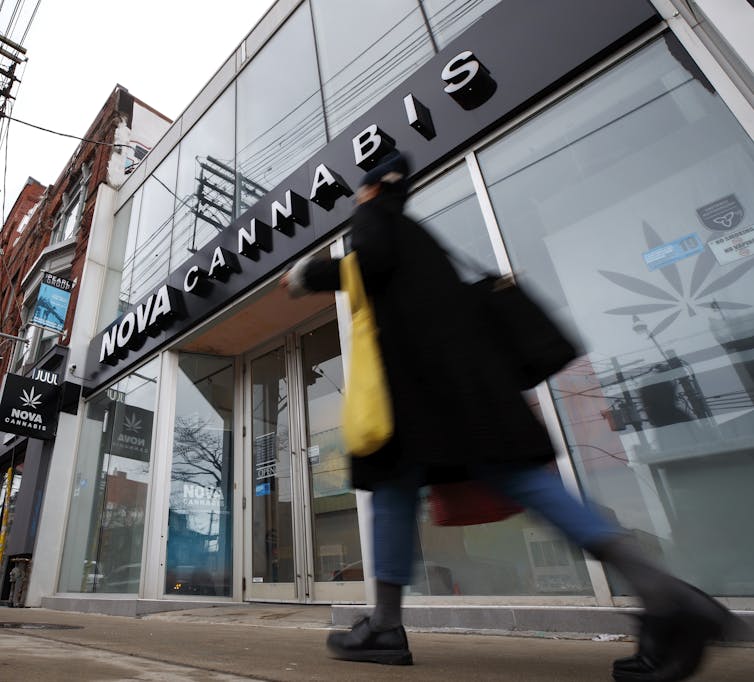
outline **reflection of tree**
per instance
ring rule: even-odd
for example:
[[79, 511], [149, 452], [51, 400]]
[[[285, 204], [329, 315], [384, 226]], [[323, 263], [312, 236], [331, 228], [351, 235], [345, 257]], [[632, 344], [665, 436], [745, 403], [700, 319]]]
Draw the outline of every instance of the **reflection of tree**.
[[216, 428], [209, 419], [193, 416], [177, 417], [174, 433], [174, 443], [173, 454], [174, 460], [172, 477], [174, 481], [190, 482], [206, 486], [207, 476], [213, 483], [212, 488], [216, 490], [222, 487], [223, 441], [223, 431]]

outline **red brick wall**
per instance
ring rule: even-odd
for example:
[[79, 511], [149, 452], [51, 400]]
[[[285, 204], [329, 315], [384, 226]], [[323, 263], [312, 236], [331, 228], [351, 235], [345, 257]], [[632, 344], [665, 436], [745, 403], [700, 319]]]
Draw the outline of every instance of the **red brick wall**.
[[[91, 173], [88, 183], [81, 221], [76, 236], [76, 244], [69, 277], [80, 285], [99, 185], [107, 180], [107, 169], [113, 147], [82, 141], [55, 183], [46, 189], [38, 183], [26, 186], [13, 206], [0, 235], [0, 247], [4, 249], [4, 267], [0, 267], [0, 331], [17, 335], [21, 326], [19, 309], [23, 296], [21, 283], [41, 253], [49, 244], [55, 216], [62, 207], [64, 194], [79, 180], [81, 171], [85, 164], [91, 164]], [[130, 119], [131, 111], [127, 110], [134, 100], [119, 86], [112, 93], [85, 135], [86, 139], [107, 143], [113, 143], [115, 131], [121, 120]], [[73, 289], [65, 325], [68, 334], [60, 339], [60, 345], [68, 345], [78, 294], [78, 285]], [[0, 343], [0, 374], [6, 373], [11, 357], [11, 341]], [[22, 234], [18, 235], [17, 226], [26, 213], [41, 197], [42, 201]], [[15, 287], [15, 301], [8, 308]], [[15, 237], [21, 237], [14, 246]]]

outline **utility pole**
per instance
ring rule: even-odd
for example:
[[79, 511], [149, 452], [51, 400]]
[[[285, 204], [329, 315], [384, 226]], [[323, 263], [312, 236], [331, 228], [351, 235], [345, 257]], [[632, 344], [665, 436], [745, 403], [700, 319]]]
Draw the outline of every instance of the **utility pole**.
[[26, 49], [21, 45], [11, 40], [4, 35], [0, 35], [0, 117], [5, 116], [8, 102], [15, 99], [12, 93], [14, 86], [21, 81], [16, 74], [16, 70], [19, 65], [27, 60], [26, 56]]

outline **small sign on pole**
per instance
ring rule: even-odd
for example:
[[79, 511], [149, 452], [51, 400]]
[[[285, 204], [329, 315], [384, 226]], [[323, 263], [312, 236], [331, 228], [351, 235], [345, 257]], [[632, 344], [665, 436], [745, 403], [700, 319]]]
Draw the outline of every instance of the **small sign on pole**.
[[42, 279], [31, 323], [59, 332], [63, 332], [72, 290], [74, 285], [70, 280], [45, 272]]

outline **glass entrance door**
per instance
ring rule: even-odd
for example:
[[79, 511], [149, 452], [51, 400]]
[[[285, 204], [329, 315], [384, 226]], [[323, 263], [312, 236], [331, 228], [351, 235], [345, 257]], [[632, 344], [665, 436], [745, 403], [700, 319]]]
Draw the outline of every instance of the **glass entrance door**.
[[247, 527], [251, 528], [248, 560], [245, 598], [253, 600], [275, 599], [304, 602], [325, 601], [363, 601], [364, 595], [360, 539], [355, 495], [349, 489], [348, 460], [343, 447], [340, 419], [344, 378], [337, 323], [333, 321], [290, 334], [252, 358], [248, 364], [246, 453], [250, 474], [247, 478]]

